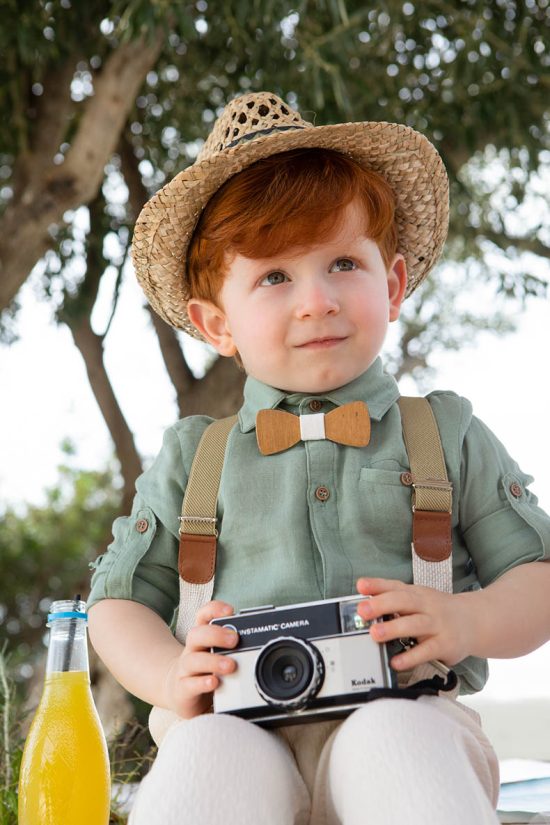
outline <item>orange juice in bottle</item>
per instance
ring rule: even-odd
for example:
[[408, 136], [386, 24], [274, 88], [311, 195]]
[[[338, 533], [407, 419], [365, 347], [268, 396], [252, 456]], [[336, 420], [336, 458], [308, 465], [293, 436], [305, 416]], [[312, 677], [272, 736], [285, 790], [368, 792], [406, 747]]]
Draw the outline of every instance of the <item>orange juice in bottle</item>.
[[19, 785], [18, 825], [66, 825], [73, 821], [85, 821], [87, 825], [108, 825], [110, 808], [110, 777], [108, 755], [104, 733], [91, 695], [86, 634], [86, 604], [77, 596], [75, 600], [53, 602], [47, 624], [51, 630], [44, 690], [26, 741], [21, 766]]

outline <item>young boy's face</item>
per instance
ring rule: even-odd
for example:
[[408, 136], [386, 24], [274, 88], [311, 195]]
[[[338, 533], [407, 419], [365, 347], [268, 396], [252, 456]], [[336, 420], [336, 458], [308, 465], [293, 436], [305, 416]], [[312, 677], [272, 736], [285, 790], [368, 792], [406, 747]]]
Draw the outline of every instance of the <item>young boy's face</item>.
[[364, 236], [364, 215], [358, 203], [353, 202], [347, 208], [340, 232], [313, 246], [269, 258], [247, 258], [237, 253], [230, 262], [219, 298], [219, 307], [199, 299], [191, 299], [188, 310], [191, 320], [221, 354], [229, 356], [239, 353], [247, 374], [275, 387], [288, 391], [323, 393], [345, 385], [359, 376], [371, 365], [380, 352], [389, 322], [397, 319], [406, 284], [406, 270], [403, 257], [397, 254], [387, 270], [377, 244]]

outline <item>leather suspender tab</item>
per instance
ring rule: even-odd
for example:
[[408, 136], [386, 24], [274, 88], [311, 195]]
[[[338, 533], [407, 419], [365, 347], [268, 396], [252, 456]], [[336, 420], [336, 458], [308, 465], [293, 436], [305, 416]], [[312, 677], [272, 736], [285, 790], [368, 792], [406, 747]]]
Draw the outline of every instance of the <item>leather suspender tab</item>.
[[198, 535], [180, 533], [180, 538], [178, 568], [180, 577], [191, 584], [204, 584], [211, 580], [215, 572], [216, 556], [216, 536]]
[[452, 551], [451, 534], [451, 513], [415, 510], [413, 514], [413, 542], [416, 553], [422, 560], [433, 562], [439, 562], [448, 558]]

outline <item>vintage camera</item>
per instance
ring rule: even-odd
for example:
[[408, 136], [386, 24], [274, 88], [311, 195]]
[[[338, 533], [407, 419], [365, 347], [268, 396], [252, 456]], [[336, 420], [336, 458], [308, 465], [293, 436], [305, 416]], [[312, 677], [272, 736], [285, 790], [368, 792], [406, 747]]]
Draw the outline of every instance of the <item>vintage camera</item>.
[[389, 665], [386, 645], [375, 642], [368, 631], [372, 622], [364, 621], [357, 611], [357, 605], [367, 597], [361, 596], [346, 597], [278, 607], [266, 606], [247, 609], [227, 618], [213, 620], [212, 624], [230, 627], [239, 632], [239, 644], [232, 649], [213, 648], [213, 652], [230, 655], [237, 663], [236, 671], [223, 678], [214, 693], [214, 712], [236, 715], [268, 727], [345, 716], [374, 696], [372, 690], [395, 687], [395, 674]]

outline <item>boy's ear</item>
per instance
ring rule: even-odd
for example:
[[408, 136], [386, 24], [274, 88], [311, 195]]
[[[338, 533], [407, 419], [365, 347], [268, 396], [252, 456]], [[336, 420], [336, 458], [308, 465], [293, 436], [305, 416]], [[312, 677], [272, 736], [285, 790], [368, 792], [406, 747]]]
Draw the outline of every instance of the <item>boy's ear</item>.
[[236, 354], [237, 350], [227, 324], [225, 313], [212, 302], [202, 299], [191, 298], [188, 303], [187, 308], [189, 318], [193, 324], [210, 344], [214, 347], [219, 354], [225, 356], [232, 356]]
[[407, 271], [405, 259], [402, 254], [398, 253], [394, 258], [388, 269], [387, 276], [389, 300], [389, 320], [394, 321], [398, 319], [400, 313], [400, 309], [405, 293], [407, 285]]

